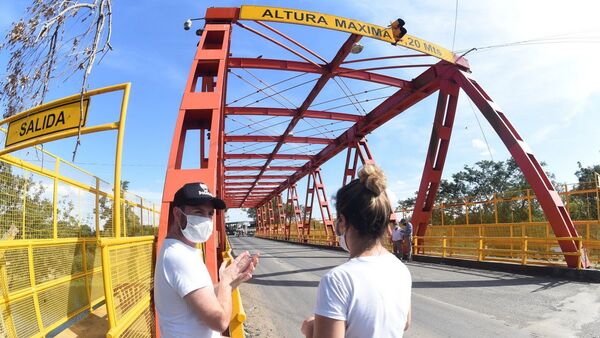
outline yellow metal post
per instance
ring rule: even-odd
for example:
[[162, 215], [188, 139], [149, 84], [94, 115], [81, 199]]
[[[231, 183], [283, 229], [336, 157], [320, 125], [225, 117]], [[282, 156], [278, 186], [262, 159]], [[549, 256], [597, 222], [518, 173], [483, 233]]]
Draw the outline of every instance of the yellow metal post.
[[40, 333], [44, 332], [44, 327], [43, 323], [39, 304], [38, 295], [36, 288], [36, 283], [34, 267], [33, 250], [32, 246], [30, 243], [27, 247], [28, 252], [29, 270], [30, 282], [33, 292], [32, 296], [34, 304], [34, 309], [36, 316], [38, 327]]
[[[88, 278], [87, 256], [87, 241], [83, 239], [82, 246], [82, 259], [83, 271], [85, 276], [84, 278], [84, 282], [88, 298], [88, 300], [89, 310], [92, 311], [91, 287]], [[92, 269], [93, 271], [93, 266]]]
[[28, 186], [27, 188], [28, 181], [27, 176], [24, 175], [23, 195], [23, 201], [22, 220], [22, 239], [26, 239], [26, 202], [27, 192]]
[[483, 251], [484, 247], [484, 244], [483, 237], [480, 236], [479, 238], [478, 245], [478, 261], [483, 261], [484, 259]]
[[118, 127], [115, 160], [114, 183], [113, 217], [113, 224], [116, 238], [121, 237], [120, 221], [121, 191], [121, 165], [123, 141], [126, 115], [131, 84], [127, 83], [124, 87], [124, 94], [122, 100]]
[[493, 196], [494, 209], [495, 223], [498, 224], [498, 216], [497, 199], [497, 195], [495, 192]]
[[528, 216], [529, 222], [532, 222], [532, 202], [530, 193], [530, 189], [527, 189], [527, 193], [528, 207]]
[[57, 227], [58, 217], [57, 207], [58, 201], [58, 179], [59, 173], [60, 161], [57, 157], [55, 160], [55, 174], [53, 178], [53, 237], [54, 239], [58, 238], [58, 231]]
[[577, 264], [577, 268], [578, 270], [582, 268], [582, 258], [583, 250], [582, 246], [583, 242], [581, 237], [579, 237], [578, 240], [578, 249]]
[[522, 259], [521, 263], [522, 265], [526, 265], [527, 263], [527, 257], [528, 245], [527, 236], [525, 236], [521, 239], [523, 239], [522, 244]]
[[109, 324], [109, 327], [112, 328], [116, 326], [115, 310], [114, 303], [112, 282], [112, 278], [110, 268], [109, 253], [108, 247], [99, 242], [97, 245], [101, 245], [102, 262], [103, 282], [105, 295], [105, 299]]
[[443, 236], [442, 241], [442, 256], [444, 259], [447, 255], [446, 249], [447, 245], [447, 241], [446, 236]]
[[144, 204], [143, 198], [140, 198], [140, 236], [143, 236], [144, 234], [144, 224], [143, 220]]
[[95, 201], [95, 219], [96, 239], [100, 239], [100, 221], [99, 217], [100, 211], [99, 209], [100, 205], [99, 201], [100, 187], [100, 179], [97, 177], [95, 177], [96, 182]]

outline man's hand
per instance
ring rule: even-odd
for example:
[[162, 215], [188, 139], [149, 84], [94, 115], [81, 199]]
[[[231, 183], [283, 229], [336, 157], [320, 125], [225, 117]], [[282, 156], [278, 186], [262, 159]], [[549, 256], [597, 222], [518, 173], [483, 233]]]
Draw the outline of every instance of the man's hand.
[[306, 319], [302, 324], [301, 329], [302, 334], [304, 334], [306, 338], [313, 338], [314, 324], [315, 317], [311, 316]]
[[230, 285], [232, 289], [236, 288], [242, 283], [252, 278], [252, 274], [258, 262], [258, 254], [250, 256], [249, 251], [245, 251], [237, 257], [227, 266], [224, 261], [220, 268], [219, 273], [221, 282]]

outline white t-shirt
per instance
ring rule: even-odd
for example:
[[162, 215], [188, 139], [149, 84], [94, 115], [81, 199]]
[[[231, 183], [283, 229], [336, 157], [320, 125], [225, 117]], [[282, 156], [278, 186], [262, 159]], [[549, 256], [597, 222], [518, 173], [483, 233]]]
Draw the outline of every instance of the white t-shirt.
[[357, 257], [329, 271], [321, 280], [319, 286], [315, 314], [333, 319], [345, 321], [346, 329], [345, 338], [392, 337], [402, 337], [411, 303], [411, 292], [412, 282], [410, 273], [406, 266], [392, 254], [387, 253], [380, 256]]
[[154, 300], [159, 319], [159, 327], [161, 338], [197, 337], [202, 338], [220, 337], [220, 333], [214, 331], [198, 318], [193, 309], [189, 307], [187, 303], [183, 297], [195, 290], [206, 287], [214, 290], [211, 278], [201, 256], [201, 250], [189, 246], [179, 240], [167, 238], [164, 241], [157, 259], [154, 280]]

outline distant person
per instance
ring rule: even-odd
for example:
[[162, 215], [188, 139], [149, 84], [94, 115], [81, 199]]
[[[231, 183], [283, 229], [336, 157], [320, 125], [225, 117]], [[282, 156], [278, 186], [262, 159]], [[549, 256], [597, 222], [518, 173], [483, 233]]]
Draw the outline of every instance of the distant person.
[[407, 251], [406, 258], [407, 261], [412, 261], [412, 257], [413, 235], [413, 227], [412, 223], [411, 223], [405, 219], [402, 219], [401, 222], [405, 227], [404, 232], [404, 239], [406, 243], [407, 247]]
[[258, 256], [250, 257], [247, 251], [239, 255], [229, 266], [221, 265], [219, 271], [220, 281], [214, 286], [202, 258], [202, 251], [195, 246], [207, 241], [213, 232], [213, 217], [215, 209], [222, 210], [227, 208], [223, 200], [213, 197], [204, 183], [188, 183], [175, 193], [172, 210], [172, 221], [168, 225], [167, 236], [157, 257], [154, 280], [154, 301], [159, 320], [159, 329], [161, 338], [198, 337], [204, 338], [221, 337], [220, 333], [226, 330], [230, 322], [232, 309], [231, 292], [243, 282], [249, 280], [258, 262]]
[[359, 338], [402, 337], [405, 330], [409, 327], [411, 319], [411, 275], [406, 266], [386, 249], [382, 243], [387, 232], [389, 219], [392, 212], [390, 202], [386, 193], [386, 180], [383, 171], [374, 164], [366, 164], [359, 172], [359, 177], [337, 191], [336, 198], [336, 209], [337, 213], [336, 230], [340, 246], [350, 254], [349, 261], [332, 269], [321, 278], [318, 290], [314, 317], [310, 317], [303, 322], [301, 331], [307, 338]]
[[392, 235], [393, 253], [402, 255], [402, 243], [404, 236], [404, 231], [397, 222], [396, 220], [395, 222], [395, 226], [393, 230], [392, 231]]

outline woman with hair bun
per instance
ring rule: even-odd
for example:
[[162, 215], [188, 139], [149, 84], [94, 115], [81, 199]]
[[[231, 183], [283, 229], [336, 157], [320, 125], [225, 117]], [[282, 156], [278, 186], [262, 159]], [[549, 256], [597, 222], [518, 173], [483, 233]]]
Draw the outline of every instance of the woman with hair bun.
[[335, 338], [402, 337], [404, 332], [409, 327], [411, 319], [411, 292], [412, 280], [407, 267], [384, 247], [382, 243], [392, 211], [390, 202], [386, 193], [386, 178], [382, 170], [374, 164], [366, 164], [359, 172], [359, 177], [337, 191], [335, 204], [337, 213], [336, 230], [340, 246], [350, 253], [349, 261], [331, 270], [323, 276], [319, 284], [315, 316], [304, 321], [301, 331], [308, 338]]

